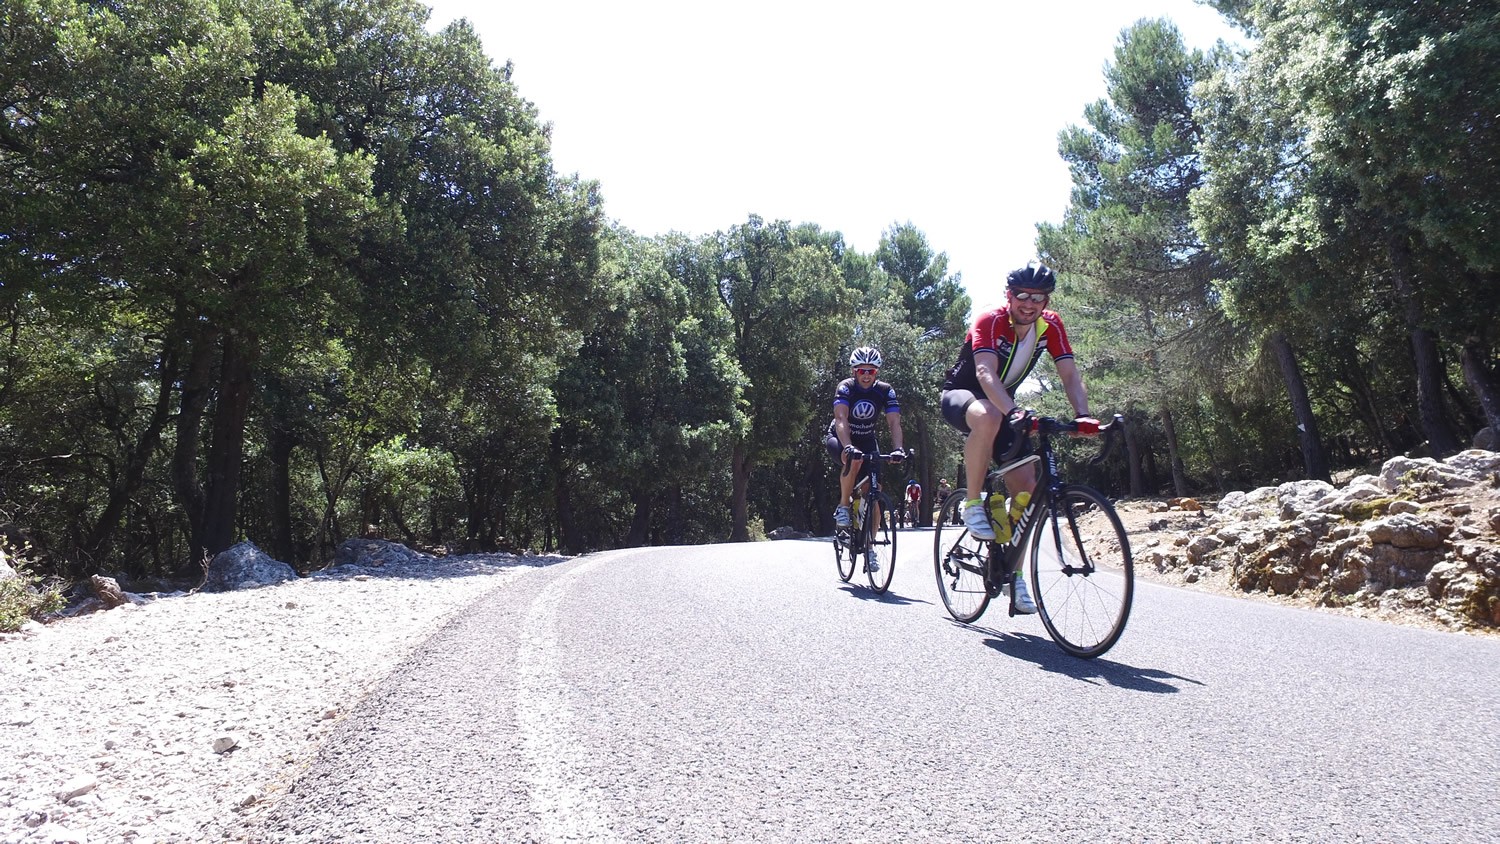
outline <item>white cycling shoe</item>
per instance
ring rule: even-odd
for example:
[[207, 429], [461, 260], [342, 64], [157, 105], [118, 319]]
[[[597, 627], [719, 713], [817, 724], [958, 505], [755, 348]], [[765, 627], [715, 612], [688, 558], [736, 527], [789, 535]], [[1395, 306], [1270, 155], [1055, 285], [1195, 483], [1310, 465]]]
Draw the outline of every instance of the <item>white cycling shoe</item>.
[[1013, 601], [1017, 614], [1035, 614], [1038, 610], [1030, 594], [1024, 578], [1020, 576], [1015, 576], [1012, 581]]
[[966, 505], [962, 514], [964, 525], [972, 536], [980, 540], [991, 541], [997, 538], [982, 501], [978, 504]]

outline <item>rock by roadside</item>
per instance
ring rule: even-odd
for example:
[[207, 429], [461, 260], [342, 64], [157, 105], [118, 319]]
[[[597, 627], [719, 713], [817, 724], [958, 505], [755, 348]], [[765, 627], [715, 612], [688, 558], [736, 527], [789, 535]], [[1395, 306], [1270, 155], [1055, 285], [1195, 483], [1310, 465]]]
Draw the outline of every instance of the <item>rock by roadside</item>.
[[1340, 487], [1317, 481], [1300, 481], [1225, 495], [1211, 510], [1191, 500], [1160, 503], [1127, 502], [1122, 505], [1141, 575], [1181, 583], [1267, 596], [1401, 622], [1452, 629], [1500, 631], [1500, 454], [1473, 448], [1443, 461], [1399, 457], [1385, 462], [1379, 475], [1359, 475]]

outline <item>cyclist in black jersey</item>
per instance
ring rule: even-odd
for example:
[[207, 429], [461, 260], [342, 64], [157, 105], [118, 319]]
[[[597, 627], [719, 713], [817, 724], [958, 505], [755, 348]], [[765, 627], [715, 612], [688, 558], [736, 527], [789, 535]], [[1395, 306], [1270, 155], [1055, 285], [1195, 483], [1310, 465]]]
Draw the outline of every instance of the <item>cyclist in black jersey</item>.
[[840, 474], [840, 500], [835, 512], [835, 525], [846, 528], [852, 526], [850, 499], [861, 469], [866, 452], [880, 453], [876, 431], [876, 418], [884, 413], [894, 448], [889, 458], [893, 462], [904, 461], [903, 435], [900, 422], [900, 406], [894, 389], [889, 383], [876, 379], [883, 360], [878, 350], [867, 346], [854, 350], [849, 361], [854, 376], [841, 382], [836, 389], [833, 408], [834, 416], [825, 436], [825, 445], [832, 456], [848, 469]]

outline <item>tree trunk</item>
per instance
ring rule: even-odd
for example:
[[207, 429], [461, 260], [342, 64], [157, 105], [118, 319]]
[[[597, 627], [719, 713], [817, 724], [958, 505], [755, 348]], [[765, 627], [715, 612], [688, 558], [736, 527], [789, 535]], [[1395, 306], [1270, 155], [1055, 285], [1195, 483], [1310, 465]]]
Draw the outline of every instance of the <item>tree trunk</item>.
[[204, 511], [205, 499], [198, 472], [199, 438], [206, 406], [212, 389], [211, 381], [218, 331], [204, 326], [189, 341], [189, 360], [180, 391], [180, 406], [176, 427], [176, 438], [171, 471], [173, 486], [188, 525], [188, 559], [179, 562], [178, 575], [200, 576], [207, 561]]
[[1424, 326], [1423, 311], [1414, 286], [1410, 246], [1400, 235], [1392, 233], [1389, 246], [1394, 287], [1401, 301], [1413, 349], [1416, 373], [1418, 414], [1433, 457], [1440, 459], [1459, 451], [1459, 441], [1448, 424], [1442, 402], [1443, 373], [1441, 359], [1434, 333]]
[[1358, 416], [1370, 434], [1372, 439], [1380, 444], [1382, 458], [1395, 455], [1399, 449], [1390, 427], [1381, 413], [1378, 399], [1356, 351], [1346, 347], [1338, 355], [1339, 366], [1338, 379], [1348, 387], [1354, 399]]
[[267, 432], [268, 442], [268, 455], [271, 465], [270, 491], [271, 505], [271, 533], [269, 551], [273, 557], [300, 569], [302, 561], [297, 553], [291, 518], [291, 494], [290, 457], [297, 443], [297, 437], [277, 420], [272, 420]]
[[223, 353], [207, 470], [208, 480], [204, 505], [205, 549], [210, 556], [233, 546], [236, 537], [238, 496], [244, 451], [245, 430], [252, 393], [252, 372], [258, 349], [257, 338], [252, 334], [242, 335], [231, 332], [223, 334]]
[[1500, 386], [1497, 382], [1493, 371], [1485, 361], [1486, 355], [1478, 339], [1471, 337], [1465, 343], [1462, 349], [1460, 359], [1465, 381], [1478, 397], [1487, 425], [1500, 432]]
[[1304, 464], [1305, 475], [1308, 479], [1332, 481], [1326, 454], [1323, 447], [1307, 390], [1292, 344], [1283, 332], [1277, 331], [1272, 333], [1270, 340], [1278, 362], [1292, 407]]
[[[337, 544], [344, 536], [338, 517], [338, 506], [346, 486], [354, 471], [354, 461], [346, 460], [343, 466], [337, 468], [337, 477], [334, 473], [333, 460], [320, 445], [313, 444], [314, 462], [318, 470], [324, 497], [324, 510], [317, 530], [309, 544], [312, 553], [320, 559], [328, 559]], [[361, 533], [364, 525], [371, 523], [367, 521], [360, 524]], [[362, 499], [362, 515], [366, 506]]]
[[808, 497], [798, 497], [799, 505], [791, 526], [798, 530], [821, 535], [823, 519], [832, 517], [823, 515], [825, 509], [831, 511], [831, 506], [828, 502], [830, 491], [826, 468], [827, 460], [821, 459], [825, 453], [820, 449], [813, 460], [808, 461], [802, 477], [802, 488], [811, 492]]
[[752, 469], [745, 445], [742, 441], [735, 443], [731, 459], [732, 481], [731, 514], [731, 541], [742, 542], [749, 540], [748, 521], [748, 489], [750, 476]]
[[1448, 422], [1442, 403], [1443, 369], [1435, 335], [1429, 329], [1417, 327], [1412, 329], [1411, 336], [1416, 361], [1418, 380], [1418, 411], [1433, 457], [1439, 460], [1460, 450], [1460, 443]]
[[[500, 454], [501, 450], [487, 444], [477, 448], [459, 450], [468, 454], [464, 461], [473, 468], [465, 474], [463, 483], [466, 507], [465, 536], [472, 546], [487, 550], [495, 548], [502, 532], [496, 517], [496, 500], [499, 496], [498, 486], [502, 476], [491, 462], [491, 455]], [[442, 527], [434, 517], [429, 524], [430, 542], [435, 545], [443, 542]], [[460, 455], [456, 451], [455, 460]]]
[[1188, 487], [1183, 464], [1180, 454], [1177, 434], [1171, 409], [1164, 397], [1160, 402], [1159, 411], [1168, 447], [1170, 467], [1176, 497], [1186, 497], [1188, 493]]
[[1444, 390], [1449, 401], [1444, 406], [1451, 411], [1456, 408], [1459, 418], [1455, 420], [1450, 417], [1450, 428], [1454, 428], [1459, 437], [1459, 448], [1463, 447], [1462, 443], [1468, 432], [1476, 431], [1486, 425], [1483, 418], [1476, 410], [1471, 399], [1453, 379], [1444, 354], [1442, 367]]
[[1131, 417], [1135, 415], [1132, 408], [1127, 406], [1125, 416], [1126, 422], [1124, 433], [1129, 479], [1129, 493], [1131, 497], [1141, 497], [1147, 494], [1144, 468], [1143, 447]]
[[649, 544], [649, 529], [651, 525], [653, 497], [649, 489], [637, 489], [632, 493], [633, 513], [632, 521], [625, 542], [625, 547], [639, 547]]
[[174, 393], [173, 386], [178, 378], [176, 355], [164, 350], [160, 356], [158, 363], [160, 374], [157, 400], [151, 416], [126, 458], [124, 470], [118, 483], [111, 489], [107, 503], [85, 541], [84, 548], [92, 553], [99, 551], [112, 535], [135, 492], [140, 488], [150, 459], [161, 440], [161, 436], [170, 418], [171, 400]]
[[[1154, 345], [1148, 342], [1147, 347], [1148, 363], [1153, 374], [1155, 388], [1160, 391], [1158, 398], [1158, 408], [1167, 442], [1174, 489], [1178, 497], [1185, 497], [1187, 493], [1187, 484], [1174, 421], [1167, 396], [1158, 355]], [[1147, 338], [1154, 338], [1158, 335], [1154, 327], [1154, 316], [1151, 308], [1143, 306], [1142, 316]]]
[[551, 441], [551, 458], [555, 487], [555, 505], [557, 518], [560, 549], [566, 553], [577, 554], [584, 550], [584, 543], [576, 522], [570, 495], [570, 477], [559, 436], [554, 432]]

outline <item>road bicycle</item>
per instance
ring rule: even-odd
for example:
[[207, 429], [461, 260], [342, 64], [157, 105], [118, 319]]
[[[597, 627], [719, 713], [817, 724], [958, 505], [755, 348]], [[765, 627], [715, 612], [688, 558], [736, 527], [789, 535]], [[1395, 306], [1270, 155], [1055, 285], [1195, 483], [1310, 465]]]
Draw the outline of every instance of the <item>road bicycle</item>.
[[[1002, 475], [1021, 466], [1038, 463], [1041, 467], [1035, 493], [1014, 521], [1008, 542], [980, 541], [964, 527], [960, 514], [968, 495], [965, 489], [954, 490], [942, 503], [936, 527], [934, 563], [939, 592], [950, 615], [959, 622], [972, 623], [982, 615], [992, 599], [1011, 591], [1009, 615], [1016, 615], [1013, 590], [1006, 589], [1028, 553], [1033, 597], [1048, 635], [1068, 654], [1091, 659], [1108, 651], [1123, 633], [1131, 608], [1134, 584], [1132, 555], [1126, 531], [1107, 496], [1089, 486], [1066, 483], [1060, 476], [1050, 437], [1079, 431], [1077, 422], [1027, 414], [1013, 450], [1018, 451], [1023, 436], [1036, 435], [1037, 452], [1017, 462], [1001, 459], [985, 478], [985, 491], [996, 498], [997, 513], [1005, 514]], [[1098, 429], [1107, 439], [1092, 463], [1102, 462], [1125, 422], [1119, 414]]]
[[877, 593], [885, 593], [891, 582], [896, 557], [897, 535], [891, 502], [880, 486], [880, 464], [888, 460], [889, 454], [865, 453], [860, 477], [854, 487], [850, 505], [853, 527], [835, 529], [834, 548], [839, 578], [846, 583], [853, 577], [857, 563], [862, 562], [871, 588]]

